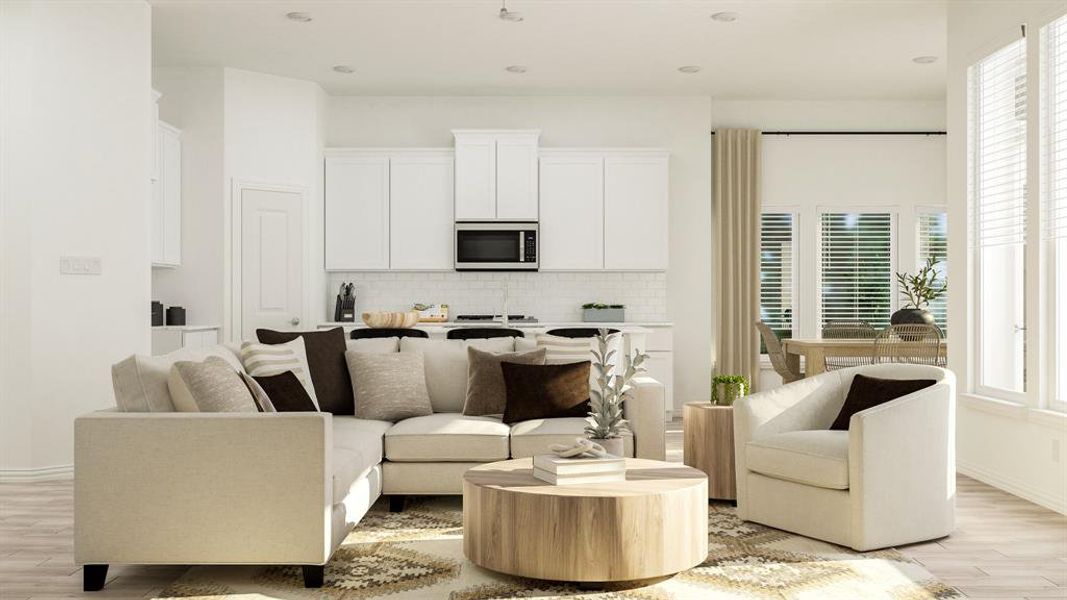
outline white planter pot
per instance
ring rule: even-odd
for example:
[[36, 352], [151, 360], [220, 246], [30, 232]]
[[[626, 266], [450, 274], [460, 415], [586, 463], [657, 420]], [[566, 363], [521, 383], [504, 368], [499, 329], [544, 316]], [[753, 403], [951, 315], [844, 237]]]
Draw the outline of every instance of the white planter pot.
[[624, 456], [624, 442], [622, 437], [616, 437], [618, 438], [602, 439], [591, 439], [591, 441], [600, 445], [603, 446], [608, 453], [615, 456], [620, 457]]

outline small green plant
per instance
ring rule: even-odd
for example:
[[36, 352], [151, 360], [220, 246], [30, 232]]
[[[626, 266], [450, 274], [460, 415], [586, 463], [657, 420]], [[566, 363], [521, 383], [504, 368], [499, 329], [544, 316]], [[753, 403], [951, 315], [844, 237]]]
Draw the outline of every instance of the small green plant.
[[594, 360], [592, 365], [597, 374], [597, 389], [591, 389], [591, 410], [586, 420], [585, 432], [591, 439], [608, 439], [620, 437], [623, 432], [629, 430], [629, 424], [623, 417], [622, 405], [631, 396], [632, 390], [631, 381], [639, 373], [645, 370], [643, 365], [648, 355], [636, 350], [632, 356], [625, 356], [621, 365], [613, 366], [612, 361], [615, 357], [616, 349], [608, 350], [610, 334], [607, 329], [601, 328], [596, 337], [597, 347], [591, 351]]
[[622, 309], [626, 307], [621, 304], [588, 303], [582, 305], [582, 309], [594, 309], [598, 310], [609, 309]]
[[930, 303], [944, 295], [947, 291], [947, 281], [939, 280], [939, 275], [935, 267], [940, 261], [934, 257], [929, 257], [924, 265], [914, 275], [906, 273], [895, 273], [902, 297], [906, 301], [904, 308], [922, 309]]
[[715, 375], [712, 380], [712, 386], [711, 403], [714, 405], [731, 406], [739, 398], [748, 394], [750, 387], [750, 383], [746, 377], [739, 375]]

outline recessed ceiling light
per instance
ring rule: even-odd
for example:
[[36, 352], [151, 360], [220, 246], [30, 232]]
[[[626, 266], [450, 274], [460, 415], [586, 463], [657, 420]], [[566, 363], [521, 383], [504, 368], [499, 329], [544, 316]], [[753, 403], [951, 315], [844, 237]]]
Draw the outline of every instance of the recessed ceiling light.
[[718, 12], [711, 15], [711, 19], [722, 22], [733, 22], [738, 20], [740, 16], [737, 12]]
[[938, 60], [938, 56], [931, 56], [927, 55], [925, 56], [919, 56], [912, 59], [913, 62], [919, 64], [932, 64]]
[[332, 70], [338, 73], [347, 74], [352, 74], [355, 70], [351, 66], [345, 65], [337, 65], [332, 67]]
[[678, 67], [678, 71], [682, 73], [691, 74], [697, 73], [701, 71], [702, 67], [698, 65], [686, 65], [684, 66]]
[[286, 14], [287, 18], [293, 21], [306, 23], [312, 21], [313, 19], [311, 14], [307, 12], [290, 12]]
[[510, 65], [505, 68], [506, 71], [512, 73], [519, 73], [519, 74], [527, 72], [527, 67], [523, 65]]

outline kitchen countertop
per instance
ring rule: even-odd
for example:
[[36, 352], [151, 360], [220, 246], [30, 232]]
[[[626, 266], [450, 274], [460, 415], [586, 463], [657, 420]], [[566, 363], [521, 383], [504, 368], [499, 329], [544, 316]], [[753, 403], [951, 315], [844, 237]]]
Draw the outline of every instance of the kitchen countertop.
[[215, 330], [219, 329], [219, 326], [213, 325], [166, 325], [162, 326], [152, 326], [151, 329], [156, 330], [180, 330], [193, 332], [194, 331], [202, 331]]
[[[655, 328], [666, 328], [674, 326], [672, 322], [626, 322], [604, 323], [574, 322], [545, 321], [543, 322], [517, 322], [509, 323], [509, 327], [519, 329], [544, 329], [574, 327], [602, 327], [619, 329], [624, 332], [640, 332], [644, 329]], [[429, 331], [438, 330], [445, 330], [466, 327], [504, 327], [500, 321], [449, 321], [441, 323], [419, 323], [415, 328]], [[361, 320], [356, 322], [328, 322], [320, 324], [320, 328], [336, 327], [355, 328], [367, 328]]]

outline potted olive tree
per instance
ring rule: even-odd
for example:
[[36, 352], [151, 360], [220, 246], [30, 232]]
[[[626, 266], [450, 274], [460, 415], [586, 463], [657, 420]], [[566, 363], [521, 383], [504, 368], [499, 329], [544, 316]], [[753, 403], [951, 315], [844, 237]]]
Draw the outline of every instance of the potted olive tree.
[[891, 314], [891, 323], [895, 325], [902, 324], [919, 324], [936, 325], [933, 315], [925, 309], [931, 302], [943, 296], [947, 291], [947, 283], [939, 274], [936, 267], [940, 261], [931, 256], [924, 265], [915, 274], [903, 273], [895, 273], [902, 297], [905, 302], [904, 307]]
[[636, 351], [631, 355], [624, 356], [621, 365], [612, 364], [616, 354], [616, 349], [609, 349], [611, 335], [607, 329], [601, 328], [596, 337], [597, 348], [591, 351], [594, 359], [592, 366], [597, 373], [596, 388], [590, 390], [591, 411], [586, 419], [587, 423], [585, 431], [589, 438], [602, 446], [612, 455], [624, 456], [623, 433], [629, 430], [629, 424], [623, 416], [623, 403], [631, 396], [632, 390], [631, 380], [637, 375], [645, 370], [643, 364], [649, 355]]

